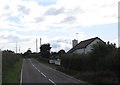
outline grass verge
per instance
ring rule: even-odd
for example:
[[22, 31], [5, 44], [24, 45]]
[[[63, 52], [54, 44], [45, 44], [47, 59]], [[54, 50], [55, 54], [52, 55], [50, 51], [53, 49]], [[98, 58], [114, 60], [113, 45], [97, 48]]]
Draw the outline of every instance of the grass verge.
[[20, 76], [22, 64], [22, 59], [21, 59], [17, 62], [16, 62], [13, 68], [9, 70], [9, 71], [5, 77], [4, 76], [3, 83], [19, 83], [20, 79]]

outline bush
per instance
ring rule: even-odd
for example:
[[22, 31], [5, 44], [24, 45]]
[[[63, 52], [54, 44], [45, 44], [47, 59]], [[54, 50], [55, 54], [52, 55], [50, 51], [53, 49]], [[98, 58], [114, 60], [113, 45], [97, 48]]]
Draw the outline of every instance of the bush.
[[117, 77], [120, 83], [120, 72], [119, 74], [120, 68], [119, 69], [120, 65], [120, 48], [115, 48], [117, 47], [113, 44], [108, 44], [110, 43], [106, 44], [98, 43], [93, 46], [93, 51], [90, 53], [86, 55], [71, 54], [65, 54], [61, 56], [62, 66], [63, 67], [67, 69], [71, 69], [74, 70], [88, 72], [86, 71], [97, 72], [101, 71], [99, 72], [109, 71], [115, 73], [115, 74]]
[[81, 54], [83, 55], [73, 54], [66, 54], [60, 57], [62, 61], [61, 62], [62, 66], [68, 69], [81, 70], [86, 70], [90, 69], [89, 64], [89, 60], [90, 62], [89, 57], [90, 56], [86, 55]]

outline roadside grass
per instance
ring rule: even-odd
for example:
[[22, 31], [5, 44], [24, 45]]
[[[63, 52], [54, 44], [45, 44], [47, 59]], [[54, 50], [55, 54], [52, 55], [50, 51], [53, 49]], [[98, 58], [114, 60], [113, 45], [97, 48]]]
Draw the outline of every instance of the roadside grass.
[[12, 67], [14, 68], [9, 69], [9, 71], [5, 76], [3, 80], [3, 83], [19, 83], [20, 79], [21, 68], [22, 64], [22, 59], [21, 59], [17, 62], [16, 62], [14, 66]]

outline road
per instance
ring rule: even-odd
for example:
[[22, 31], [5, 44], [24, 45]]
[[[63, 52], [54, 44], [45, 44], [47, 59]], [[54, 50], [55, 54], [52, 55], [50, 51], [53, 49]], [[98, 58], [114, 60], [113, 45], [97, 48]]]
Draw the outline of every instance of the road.
[[22, 85], [25, 83], [37, 83], [41, 84], [39, 83], [44, 83], [52, 85], [57, 85], [61, 83], [64, 84], [62, 83], [68, 84], [66, 83], [71, 84], [72, 84], [72, 85], [76, 83], [76, 84], [83, 85], [89, 85], [79, 80], [67, 75], [52, 68], [46, 65], [41, 63], [34, 59], [24, 59], [23, 62], [21, 72], [21, 78], [20, 82], [21, 84]]

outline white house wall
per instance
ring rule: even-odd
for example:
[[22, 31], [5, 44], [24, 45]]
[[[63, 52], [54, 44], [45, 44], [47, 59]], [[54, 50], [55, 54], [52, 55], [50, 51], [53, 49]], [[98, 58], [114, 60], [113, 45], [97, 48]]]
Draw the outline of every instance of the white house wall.
[[85, 48], [75, 50], [73, 53], [80, 54], [85, 54], [83, 53], [87, 54], [87, 53], [92, 51], [92, 47], [94, 43], [95, 44], [98, 42], [103, 42], [101, 40], [97, 39], [96, 39], [92, 42]]
[[98, 42], [102, 42], [100, 41], [102, 40], [96, 39], [94, 41], [87, 46], [85, 50], [85, 54], [92, 51], [92, 46]]
[[84, 53], [85, 49], [83, 47], [82, 49], [78, 49], [73, 52], [74, 53], [80, 54]]

